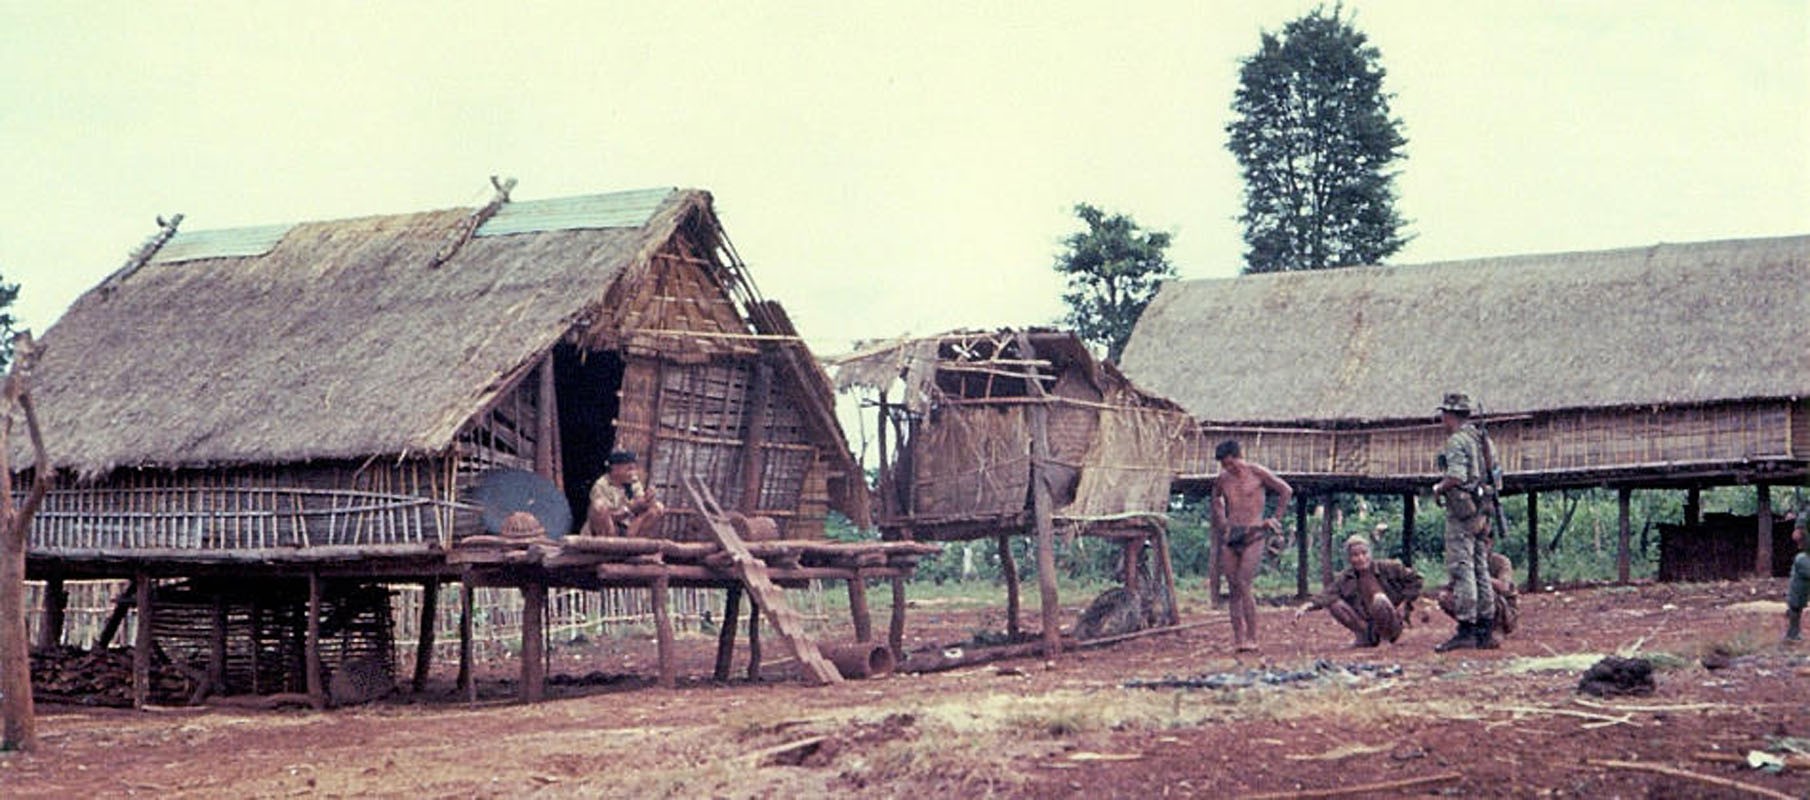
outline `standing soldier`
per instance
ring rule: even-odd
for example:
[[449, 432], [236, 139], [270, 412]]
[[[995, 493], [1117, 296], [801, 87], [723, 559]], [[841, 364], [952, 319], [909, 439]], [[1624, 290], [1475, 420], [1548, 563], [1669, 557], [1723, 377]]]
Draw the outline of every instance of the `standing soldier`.
[[1436, 460], [1442, 478], [1431, 488], [1436, 500], [1445, 507], [1445, 555], [1457, 629], [1451, 638], [1435, 647], [1436, 653], [1465, 648], [1496, 648], [1492, 635], [1496, 602], [1488, 571], [1491, 548], [1490, 517], [1492, 511], [1494, 479], [1490, 472], [1494, 461], [1483, 433], [1470, 421], [1474, 408], [1468, 395], [1461, 393], [1446, 394], [1438, 409], [1443, 428], [1449, 435]]

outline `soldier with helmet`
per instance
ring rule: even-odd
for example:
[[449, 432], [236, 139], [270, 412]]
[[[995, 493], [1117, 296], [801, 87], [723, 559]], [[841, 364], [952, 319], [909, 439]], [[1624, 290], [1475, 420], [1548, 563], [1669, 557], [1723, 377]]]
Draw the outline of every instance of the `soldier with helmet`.
[[1498, 646], [1492, 637], [1496, 601], [1488, 570], [1493, 541], [1490, 521], [1496, 500], [1496, 476], [1492, 474], [1495, 461], [1487, 438], [1471, 420], [1475, 407], [1467, 394], [1450, 392], [1439, 406], [1441, 424], [1449, 435], [1436, 460], [1441, 477], [1431, 488], [1436, 501], [1445, 507], [1445, 554], [1457, 630], [1452, 637], [1434, 648], [1438, 652], [1470, 648], [1493, 648]]

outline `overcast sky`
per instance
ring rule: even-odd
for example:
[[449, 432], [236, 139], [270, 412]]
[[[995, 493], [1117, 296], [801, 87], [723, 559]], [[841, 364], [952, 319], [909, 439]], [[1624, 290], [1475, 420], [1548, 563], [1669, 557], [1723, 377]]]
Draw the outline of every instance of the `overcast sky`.
[[[188, 230], [402, 212], [483, 203], [491, 173], [518, 177], [517, 200], [676, 184], [707, 189], [764, 293], [782, 301], [819, 351], [845, 349], [852, 339], [1056, 320], [1061, 286], [1050, 265], [1081, 201], [1132, 214], [1143, 226], [1175, 233], [1171, 256], [1185, 277], [1231, 276], [1239, 270], [1241, 181], [1223, 141], [1239, 59], [1313, 2], [765, 3], [64, 3], [0, 0], [0, 275], [23, 286], [16, 313], [40, 331], [153, 231], [155, 215], [185, 212]], [[1394, 263], [1810, 232], [1810, 0], [1523, 2], [1399, 1], [1346, 3], [1380, 52], [1409, 144], [1397, 187], [1414, 239]]]

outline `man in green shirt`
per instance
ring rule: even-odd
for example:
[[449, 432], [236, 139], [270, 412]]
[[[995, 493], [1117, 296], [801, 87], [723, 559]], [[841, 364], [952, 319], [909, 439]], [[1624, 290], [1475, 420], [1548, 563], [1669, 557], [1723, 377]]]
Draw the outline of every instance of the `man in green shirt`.
[[1493, 477], [1487, 474], [1486, 462], [1494, 461], [1484, 449], [1488, 446], [1482, 433], [1470, 420], [1475, 407], [1466, 393], [1447, 394], [1439, 407], [1441, 424], [1449, 435], [1436, 461], [1442, 477], [1431, 487], [1436, 500], [1445, 507], [1445, 555], [1458, 628], [1454, 636], [1434, 648], [1438, 652], [1469, 648], [1496, 648], [1492, 634], [1496, 603], [1488, 569], [1492, 542], [1489, 503], [1493, 503]]

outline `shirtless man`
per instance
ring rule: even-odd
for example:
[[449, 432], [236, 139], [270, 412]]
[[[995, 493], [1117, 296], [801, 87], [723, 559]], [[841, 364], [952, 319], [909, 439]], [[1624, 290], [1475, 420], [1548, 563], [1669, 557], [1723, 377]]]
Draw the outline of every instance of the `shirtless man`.
[[[1252, 586], [1264, 556], [1264, 539], [1283, 530], [1280, 517], [1288, 507], [1293, 495], [1292, 488], [1266, 468], [1243, 459], [1241, 447], [1236, 440], [1227, 440], [1216, 446], [1215, 457], [1222, 469], [1214, 482], [1210, 503], [1213, 528], [1220, 533], [1221, 544], [1215, 558], [1230, 583], [1230, 611], [1235, 652], [1253, 652], [1257, 650], [1257, 618]], [[1277, 494], [1275, 517], [1265, 517], [1267, 491]]]
[[628, 451], [616, 451], [608, 454], [608, 471], [594, 483], [590, 493], [590, 500], [584, 534], [603, 537], [641, 536], [644, 528], [664, 512], [664, 507], [643, 484], [635, 454]]

